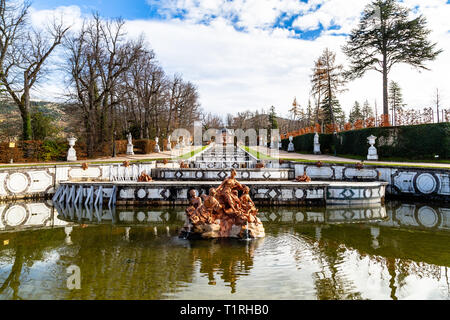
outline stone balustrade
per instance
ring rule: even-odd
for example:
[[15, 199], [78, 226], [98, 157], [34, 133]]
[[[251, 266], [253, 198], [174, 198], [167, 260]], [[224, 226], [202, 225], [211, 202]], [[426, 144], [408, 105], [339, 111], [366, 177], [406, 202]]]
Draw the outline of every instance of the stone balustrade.
[[450, 170], [446, 169], [400, 166], [388, 166], [366, 165], [362, 168], [358, 169], [356, 165], [352, 164], [324, 164], [319, 167], [314, 163], [309, 164], [303, 163], [290, 163], [295, 171], [295, 176], [299, 176], [305, 173], [313, 180], [338, 181], [383, 181], [388, 183], [386, 194], [389, 196], [393, 196], [401, 198], [410, 198], [426, 200], [436, 200], [446, 202], [450, 202]]

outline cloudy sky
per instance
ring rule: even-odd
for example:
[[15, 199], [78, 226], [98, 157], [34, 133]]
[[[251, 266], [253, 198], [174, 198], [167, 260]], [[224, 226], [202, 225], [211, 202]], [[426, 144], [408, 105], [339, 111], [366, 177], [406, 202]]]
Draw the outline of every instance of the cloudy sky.
[[[225, 115], [248, 109], [254, 110], [274, 106], [280, 115], [286, 116], [294, 98], [304, 106], [309, 99], [311, 69], [314, 61], [326, 47], [336, 52], [338, 61], [346, 66], [346, 59], [341, 50], [347, 35], [357, 24], [362, 10], [371, 0], [156, 0], [33, 0], [32, 21], [39, 25], [51, 14], [63, 14], [76, 25], [85, 17], [97, 10], [103, 17], [123, 17], [127, 22], [127, 28], [130, 38], [143, 32], [166, 72], [170, 74], [179, 73], [187, 80], [194, 82], [198, 87], [202, 106], [207, 111]], [[428, 20], [432, 41], [436, 42], [444, 51], [437, 60], [428, 64], [431, 71], [419, 72], [406, 65], [397, 65], [390, 74], [390, 79], [399, 82], [403, 90], [405, 101], [411, 108], [421, 108], [432, 105], [434, 93], [438, 87], [441, 92], [443, 107], [450, 107], [450, 13], [450, 0], [402, 0], [404, 5], [413, 9], [414, 14], [423, 14]], [[348, 111], [355, 100], [363, 102], [367, 98], [372, 105], [377, 101], [379, 113], [382, 101], [382, 75], [374, 71], [348, 85], [348, 91], [338, 96], [344, 110]], [[45, 84], [36, 94], [37, 98], [56, 99], [64, 89], [59, 80]]]

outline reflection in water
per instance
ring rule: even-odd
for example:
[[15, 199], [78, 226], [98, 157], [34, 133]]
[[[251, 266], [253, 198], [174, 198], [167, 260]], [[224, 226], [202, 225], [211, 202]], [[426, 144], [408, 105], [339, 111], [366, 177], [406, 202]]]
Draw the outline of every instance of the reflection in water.
[[[219, 240], [207, 241], [188, 241], [177, 238], [178, 230], [184, 223], [184, 208], [132, 208], [58, 207], [54, 208], [48, 203], [17, 203], [0, 206], [0, 299], [209, 299], [407, 299], [450, 299], [450, 288], [448, 274], [450, 259], [448, 245], [450, 238], [450, 210], [427, 205], [390, 202], [384, 207], [354, 208], [260, 208], [267, 234], [266, 238], [256, 241]], [[71, 265], [80, 266], [82, 280], [82, 290], [68, 290], [66, 286], [66, 268]]]

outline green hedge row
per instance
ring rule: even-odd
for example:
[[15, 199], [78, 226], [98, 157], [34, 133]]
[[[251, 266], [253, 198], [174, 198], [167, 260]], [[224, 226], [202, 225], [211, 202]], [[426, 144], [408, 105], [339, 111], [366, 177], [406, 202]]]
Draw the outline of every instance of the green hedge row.
[[[450, 159], [450, 123], [442, 123], [438, 124], [430, 124], [409, 126], [391, 127], [380, 127], [355, 130], [338, 133], [336, 137], [331, 134], [320, 134], [321, 153], [334, 153], [335, 149], [338, 154], [361, 156], [367, 155], [369, 145], [366, 138], [372, 135], [377, 136], [376, 145], [380, 158], [391, 158], [428, 159], [435, 159], [435, 155], [439, 155], [439, 159]], [[293, 143], [297, 152], [313, 153], [314, 133], [305, 135], [294, 137]], [[282, 141], [283, 149], [286, 150], [289, 143], [287, 138]]]

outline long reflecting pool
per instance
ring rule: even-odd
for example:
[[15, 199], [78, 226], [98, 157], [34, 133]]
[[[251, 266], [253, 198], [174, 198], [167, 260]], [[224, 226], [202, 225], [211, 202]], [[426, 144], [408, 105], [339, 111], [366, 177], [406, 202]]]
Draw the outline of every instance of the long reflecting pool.
[[[177, 238], [178, 231], [184, 223], [184, 208], [131, 208], [54, 207], [51, 202], [22, 202], [0, 204], [0, 299], [331, 299], [450, 299], [450, 208], [432, 206], [428, 204], [389, 202], [384, 206], [361, 208], [260, 208], [260, 217], [264, 221], [267, 237], [256, 241], [189, 241]], [[71, 266], [79, 267], [81, 278], [81, 289], [69, 289], [66, 282], [72, 274], [66, 271]]]

